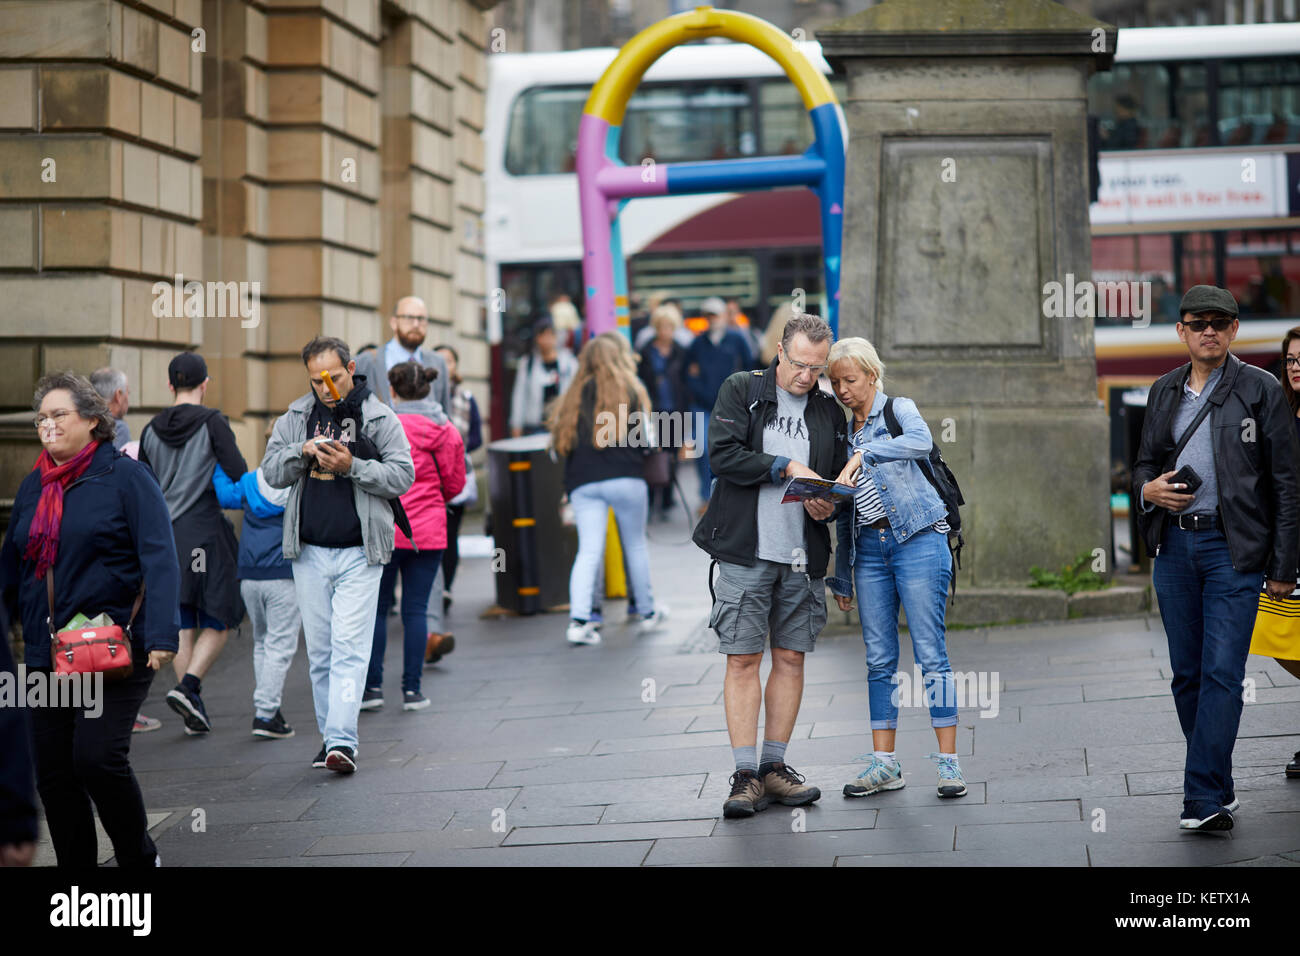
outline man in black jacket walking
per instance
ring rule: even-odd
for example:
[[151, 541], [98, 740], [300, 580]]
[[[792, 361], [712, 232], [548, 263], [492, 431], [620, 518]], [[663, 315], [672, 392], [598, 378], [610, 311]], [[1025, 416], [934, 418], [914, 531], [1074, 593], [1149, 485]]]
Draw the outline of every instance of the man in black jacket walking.
[[[790, 477], [836, 476], [847, 461], [845, 417], [836, 400], [816, 385], [826, 367], [832, 336], [829, 326], [817, 316], [801, 315], [788, 322], [774, 363], [764, 372], [737, 372], [725, 380], [719, 392], [709, 427], [709, 456], [717, 482], [693, 539], [720, 564], [710, 621], [727, 659], [724, 694], [728, 730], [737, 767], [723, 816], [746, 817], [774, 802], [797, 807], [817, 800], [821, 793], [785, 764], [785, 751], [802, 701], [804, 653], [810, 652], [827, 618], [824, 581], [830, 554], [829, 520], [835, 507], [828, 501], [781, 504], [784, 486]], [[762, 756], [757, 755], [757, 720], [763, 694], [758, 671], [770, 631], [773, 663], [766, 689], [766, 718]]]
[[1179, 337], [1187, 347], [1191, 361], [1159, 379], [1150, 389], [1140, 448], [1133, 472], [1146, 545], [1155, 556], [1153, 581], [1168, 642], [1173, 675], [1171, 687], [1187, 747], [1181, 828], [1198, 831], [1231, 829], [1238, 806], [1231, 774], [1231, 758], [1243, 705], [1242, 686], [1261, 585], [1277, 600], [1295, 589], [1300, 538], [1300, 472], [1295, 428], [1280, 384], [1264, 371], [1241, 362], [1227, 350], [1238, 331], [1237, 304], [1228, 290], [1200, 284], [1189, 290], [1180, 304]]

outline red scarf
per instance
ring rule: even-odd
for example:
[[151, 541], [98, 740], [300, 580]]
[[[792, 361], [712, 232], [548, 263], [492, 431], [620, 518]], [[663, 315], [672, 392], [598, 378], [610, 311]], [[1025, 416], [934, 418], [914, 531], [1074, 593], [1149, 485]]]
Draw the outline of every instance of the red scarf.
[[55, 560], [58, 551], [63, 513], [64, 492], [67, 486], [79, 478], [87, 469], [101, 442], [93, 439], [75, 457], [57, 466], [47, 450], [43, 450], [32, 470], [40, 469], [42, 488], [40, 498], [30, 526], [24, 559], [35, 560], [35, 576], [37, 580], [43, 579]]

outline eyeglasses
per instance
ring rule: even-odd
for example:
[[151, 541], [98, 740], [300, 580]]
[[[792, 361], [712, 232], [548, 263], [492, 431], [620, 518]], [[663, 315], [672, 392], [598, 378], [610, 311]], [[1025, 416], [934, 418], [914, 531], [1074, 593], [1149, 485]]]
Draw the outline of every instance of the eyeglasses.
[[786, 355], [784, 357], [786, 362], [793, 366], [798, 372], [810, 371], [819, 374], [825, 371], [829, 368], [829, 364], [810, 365], [799, 362]]
[[422, 323], [426, 323], [430, 320], [427, 316], [407, 314], [396, 314], [394, 317], [400, 320], [412, 321]]
[[1222, 316], [1211, 320], [1201, 319], [1195, 319], [1181, 323], [1189, 330], [1196, 333], [1203, 332], [1208, 326], [1212, 326], [1214, 330], [1218, 332], [1227, 331], [1235, 321], [1232, 317]]
[[35, 428], [40, 429], [51, 424], [61, 424], [67, 416], [74, 414], [71, 410], [59, 410], [54, 412], [49, 416], [39, 414], [34, 418], [33, 423]]
[[1285, 359], [1285, 364], [1287, 368], [1300, 367], [1300, 356], [1287, 356]]

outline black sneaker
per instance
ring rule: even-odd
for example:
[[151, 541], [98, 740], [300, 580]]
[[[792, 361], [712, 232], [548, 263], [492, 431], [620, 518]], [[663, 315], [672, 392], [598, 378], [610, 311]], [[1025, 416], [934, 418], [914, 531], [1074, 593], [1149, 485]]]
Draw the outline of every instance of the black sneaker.
[[183, 719], [186, 733], [190, 735], [204, 734], [211, 731], [211, 724], [199, 695], [179, 683], [165, 698], [166, 704]]
[[355, 772], [357, 768], [354, 749], [344, 746], [337, 746], [330, 749], [326, 757], [325, 766], [328, 770], [346, 774]]
[[327, 754], [325, 746], [323, 744], [318, 753], [312, 762], [312, 767], [315, 768], [323, 769], [327, 767]]
[[1234, 823], [1233, 814], [1222, 807], [1214, 808], [1210, 805], [1203, 805], [1189, 810], [1185, 810], [1179, 824], [1180, 829], [1202, 832], [1210, 832], [1232, 830]]
[[1300, 778], [1300, 750], [1294, 754], [1292, 761], [1287, 764], [1285, 770], [1285, 774], [1286, 778], [1293, 779]]
[[367, 688], [363, 691], [363, 695], [360, 707], [361, 710], [372, 711], [381, 709], [383, 705], [383, 698], [382, 689], [378, 688]]
[[253, 723], [252, 734], [261, 737], [283, 739], [293, 737], [295, 732], [292, 727], [286, 723], [281, 713], [278, 709], [272, 718], [267, 719], [254, 717]]
[[419, 692], [409, 692], [403, 692], [403, 711], [410, 711], [420, 710], [431, 706], [431, 701]]

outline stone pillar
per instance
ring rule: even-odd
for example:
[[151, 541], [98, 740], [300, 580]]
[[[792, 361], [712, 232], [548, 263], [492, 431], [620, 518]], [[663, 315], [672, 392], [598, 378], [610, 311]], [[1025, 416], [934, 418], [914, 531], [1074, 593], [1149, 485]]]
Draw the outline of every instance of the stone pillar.
[[[86, 374], [107, 363], [123, 369], [131, 381], [133, 412], [127, 417], [136, 436], [154, 411], [169, 402], [166, 364], [177, 350], [202, 344], [203, 320], [155, 317], [151, 287], [158, 280], [201, 279], [203, 256], [199, 221], [203, 214], [201, 179], [201, 57], [192, 50], [191, 31], [200, 21], [200, 0], [153, 0], [132, 6], [113, 0], [70, 0], [66, 2], [11, 2], [0, 2], [0, 301], [4, 302], [0, 344], [6, 359], [0, 382], [0, 410], [29, 409], [35, 380], [46, 371], [70, 367]], [[30, 453], [10, 451], [28, 469], [39, 447], [33, 433]], [[5, 486], [0, 497], [12, 495], [15, 486]]]
[[826, 58], [849, 79], [845, 107], [849, 132], [840, 335], [866, 337], [876, 346], [886, 366], [886, 392], [915, 399], [964, 490], [966, 537], [961, 586], [1025, 586], [1032, 564], [1055, 570], [1081, 553], [1103, 548], [1109, 572], [1110, 528], [1107, 422], [1097, 399], [1092, 319], [1045, 317], [1044, 284], [1090, 279], [1085, 83], [1095, 69], [1109, 67], [1117, 39], [1115, 29], [1048, 0], [1010, 0], [997, 4], [960, 0], [889, 0], [816, 32]]

